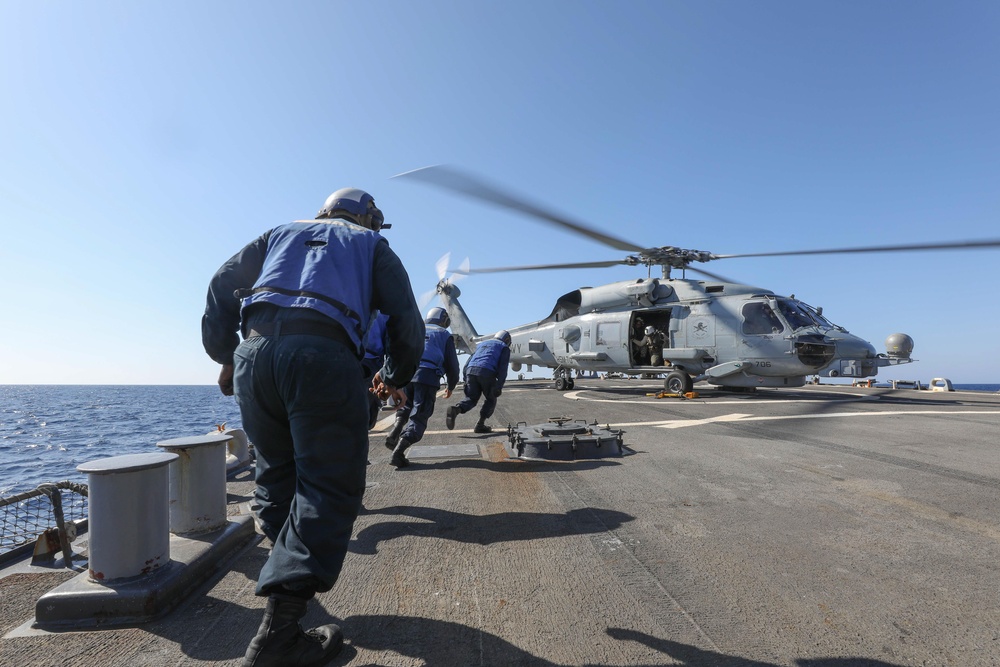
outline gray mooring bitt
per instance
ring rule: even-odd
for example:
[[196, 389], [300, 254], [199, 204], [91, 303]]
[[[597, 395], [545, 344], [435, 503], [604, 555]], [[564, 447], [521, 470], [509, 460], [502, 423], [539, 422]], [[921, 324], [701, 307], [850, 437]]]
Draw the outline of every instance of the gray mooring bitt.
[[126, 580], [149, 573], [169, 563], [168, 465], [179, 457], [176, 453], [157, 452], [111, 457], [81, 464], [76, 470], [87, 474], [89, 493], [89, 565], [89, 576], [93, 581], [106, 583]]
[[186, 534], [212, 531], [222, 527], [227, 521], [226, 494], [226, 468], [227, 447], [234, 437], [221, 433], [199, 436], [175, 438], [157, 443], [157, 447], [178, 455], [170, 465], [169, 515], [170, 531], [175, 534]]
[[161, 442], [168, 451], [113, 457], [83, 464], [77, 468], [88, 475], [90, 492], [89, 513], [88, 570], [45, 594], [36, 602], [35, 628], [64, 629], [132, 625], [153, 620], [176, 606], [187, 594], [221, 567], [227, 555], [254, 536], [252, 517], [244, 514], [228, 521], [226, 505], [226, 445], [232, 437], [221, 433]]

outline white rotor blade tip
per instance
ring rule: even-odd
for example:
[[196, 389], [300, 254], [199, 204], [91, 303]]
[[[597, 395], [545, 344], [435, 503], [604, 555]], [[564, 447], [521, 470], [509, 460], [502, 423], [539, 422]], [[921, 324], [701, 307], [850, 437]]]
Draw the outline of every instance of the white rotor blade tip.
[[423, 293], [418, 301], [418, 309], [423, 313], [426, 308], [430, 303], [437, 295], [436, 289]]
[[446, 275], [449, 262], [450, 262], [450, 252], [446, 252], [436, 263], [435, 266], [437, 277], [439, 281], [444, 279]]

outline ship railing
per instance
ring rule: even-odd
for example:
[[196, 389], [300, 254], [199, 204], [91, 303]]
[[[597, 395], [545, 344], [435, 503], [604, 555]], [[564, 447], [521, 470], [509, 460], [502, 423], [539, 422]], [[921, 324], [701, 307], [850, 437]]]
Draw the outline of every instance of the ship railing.
[[69, 542], [75, 538], [77, 527], [84, 527], [88, 514], [88, 502], [89, 490], [87, 485], [68, 481], [42, 484], [32, 490], [0, 498], [0, 565], [19, 558], [32, 549], [37, 559], [53, 558], [56, 550], [61, 551], [67, 568], [72, 566], [72, 553]]

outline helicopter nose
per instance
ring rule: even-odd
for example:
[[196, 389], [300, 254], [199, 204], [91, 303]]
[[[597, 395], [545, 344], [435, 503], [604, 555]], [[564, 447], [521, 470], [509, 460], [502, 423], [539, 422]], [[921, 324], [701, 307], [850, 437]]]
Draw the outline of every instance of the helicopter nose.
[[873, 375], [877, 372], [876, 355], [875, 349], [868, 341], [848, 335], [836, 338], [836, 355], [830, 366], [830, 376], [859, 377], [865, 377]]
[[872, 344], [860, 338], [853, 336], [848, 336], [836, 341], [837, 356], [841, 358], [856, 359], [860, 360], [865, 359], [870, 359], [876, 357], [876, 350]]

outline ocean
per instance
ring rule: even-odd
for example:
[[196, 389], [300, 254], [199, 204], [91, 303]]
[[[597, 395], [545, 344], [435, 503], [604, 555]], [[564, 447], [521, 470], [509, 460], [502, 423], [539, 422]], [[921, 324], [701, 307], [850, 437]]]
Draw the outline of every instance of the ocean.
[[230, 428], [240, 427], [239, 409], [234, 398], [223, 396], [216, 385], [196, 386], [159, 385], [154, 386], [44, 385], [0, 385], [0, 496], [31, 490], [41, 483], [67, 480], [86, 484], [86, 475], [79, 473], [75, 467], [86, 462], [118, 455], [160, 451], [155, 444], [166, 439], [205, 434], [224, 422]]
[[[41, 483], [67, 480], [86, 484], [86, 477], [75, 468], [85, 462], [119, 455], [157, 451], [156, 443], [167, 439], [205, 434], [224, 422], [228, 427], [240, 427], [240, 414], [234, 398], [223, 396], [216, 385], [195, 386], [0, 385], [0, 496], [31, 490]], [[1000, 391], [1000, 384], [953, 385], [957, 390]]]
[[1000, 384], [954, 384], [953, 388], [958, 391], [979, 391], [995, 393], [1000, 392]]

